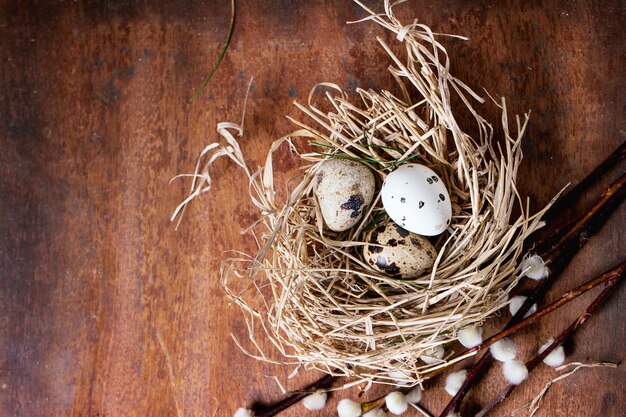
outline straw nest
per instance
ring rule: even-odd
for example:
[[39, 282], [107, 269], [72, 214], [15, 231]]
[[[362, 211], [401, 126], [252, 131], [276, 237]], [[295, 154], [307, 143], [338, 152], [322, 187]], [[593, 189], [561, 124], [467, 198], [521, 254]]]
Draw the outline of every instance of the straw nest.
[[[228, 156], [247, 173], [252, 201], [260, 210], [260, 220], [249, 228], [258, 243], [258, 253], [226, 262], [222, 272], [226, 293], [243, 311], [253, 348], [245, 351], [257, 359], [285, 364], [296, 364], [329, 372], [354, 376], [358, 382], [415, 384], [466, 356], [445, 354], [440, 360], [435, 353], [455, 342], [458, 329], [478, 325], [508, 302], [506, 296], [520, 277], [519, 263], [525, 238], [541, 226], [540, 213], [530, 216], [527, 202], [517, 193], [515, 179], [522, 156], [520, 142], [529, 116], [509, 124], [504, 100], [500, 101], [502, 137], [494, 138], [494, 129], [470, 105], [484, 100], [449, 72], [449, 56], [433, 31], [422, 24], [401, 25], [387, 2], [384, 15], [370, 12], [368, 18], [395, 33], [405, 52], [397, 55], [382, 39], [378, 40], [392, 61], [388, 72], [397, 80], [401, 93], [399, 97], [387, 91], [357, 90], [359, 102], [350, 102], [348, 94], [335, 84], [324, 84], [322, 97], [331, 111], [322, 111], [312, 103], [320, 89], [313, 89], [307, 106], [295, 103], [310, 122], [293, 121], [300, 129], [272, 144], [264, 167], [255, 171], [248, 167], [234, 135], [242, 129], [237, 124], [221, 123], [217, 130], [226, 142], [209, 145], [201, 155], [189, 197], [178, 207], [174, 217], [195, 197], [210, 187], [209, 166], [219, 157]], [[453, 204], [453, 218], [446, 232], [432, 241], [439, 254], [430, 274], [406, 280], [395, 279], [368, 265], [361, 257], [365, 231], [381, 220], [380, 184], [391, 170], [409, 160], [433, 168], [445, 182]], [[313, 178], [325, 159], [344, 158], [360, 161], [375, 172], [378, 187], [374, 201], [361, 221], [347, 232], [333, 232], [325, 228], [313, 191]], [[275, 197], [271, 155], [284, 143], [295, 152], [297, 137], [309, 141], [308, 153], [297, 153], [303, 162], [301, 179], [281, 204]], [[452, 101], [474, 117], [477, 134], [473, 137], [461, 130]], [[284, 357], [272, 358], [264, 353], [254, 336], [259, 327]]]

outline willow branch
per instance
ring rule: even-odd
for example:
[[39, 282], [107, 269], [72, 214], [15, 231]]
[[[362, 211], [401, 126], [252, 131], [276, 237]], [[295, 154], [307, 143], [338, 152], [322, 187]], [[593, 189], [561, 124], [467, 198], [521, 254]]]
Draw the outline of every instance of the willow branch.
[[544, 316], [556, 310], [562, 306], [599, 285], [610, 281], [623, 274], [626, 269], [626, 261], [623, 261], [620, 265], [577, 287], [564, 293], [558, 300], [550, 304], [516, 324], [486, 339], [479, 345], [470, 349], [464, 353], [481, 350], [486, 348], [498, 341], [522, 329], [535, 322]]
[[537, 245], [536, 251], [542, 258], [546, 262], [558, 263], [558, 259], [563, 256], [568, 249], [568, 242], [576, 245], [576, 237], [583, 239], [590, 237], [593, 234], [603, 225], [606, 219], [622, 201], [626, 192], [626, 173], [623, 173], [619, 178], [603, 191], [600, 197], [590, 209], [585, 211], [575, 220], [562, 227], [556, 228], [552, 235], [542, 242]]
[[[607, 281], [604, 289], [582, 314], [566, 329], [542, 352], [526, 363], [526, 367], [530, 373], [533, 369], [538, 365], [552, 352], [559, 346], [563, 344], [569, 337], [589, 319], [617, 286], [618, 282], [623, 278], [623, 271], [613, 276]], [[475, 417], [484, 417], [497, 405], [506, 399], [515, 388], [515, 384], [510, 384], [505, 388], [489, 403], [481, 410], [477, 413]]]
[[[546, 241], [538, 253], [546, 263], [550, 265], [550, 274], [537, 285], [515, 315], [510, 320], [505, 329], [512, 327], [521, 321], [530, 308], [552, 285], [573, 257], [602, 226], [610, 215], [623, 200], [625, 192], [626, 174], [623, 174], [620, 178], [604, 190], [600, 197], [593, 206], [582, 215], [570, 228], [559, 235], [554, 235]], [[446, 417], [453, 411], [458, 411], [465, 396], [474, 385], [486, 371], [494, 360], [491, 354], [488, 350], [467, 373], [467, 377], [458, 392], [441, 412], [440, 417]]]
[[255, 417], [273, 417], [286, 409], [300, 401], [309, 395], [320, 389], [329, 388], [340, 376], [330, 374], [326, 374], [318, 380], [307, 386], [302, 390], [292, 394], [280, 401], [272, 405], [261, 412], [255, 413]]
[[590, 173], [549, 208], [542, 219], [547, 221], [561, 214], [566, 207], [573, 205], [583, 192], [591, 185], [626, 157], [626, 140], [617, 148], [600, 164]]

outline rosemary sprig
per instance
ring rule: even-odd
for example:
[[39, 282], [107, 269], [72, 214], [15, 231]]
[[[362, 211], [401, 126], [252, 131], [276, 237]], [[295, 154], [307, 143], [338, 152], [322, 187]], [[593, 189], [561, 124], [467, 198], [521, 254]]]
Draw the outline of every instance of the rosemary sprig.
[[316, 142], [309, 142], [310, 145], [313, 146], [325, 148], [332, 149], [336, 149], [334, 146], [320, 143]]
[[[354, 157], [343, 154], [322, 152], [316, 151], [312, 152], [318, 155], [324, 156], [336, 159], [342, 159], [349, 160], [362, 163], [369, 163], [381, 165], [389, 161], [382, 161], [374, 158], [366, 157]], [[391, 171], [395, 169], [399, 166], [409, 161], [419, 157], [420, 155], [419, 153], [415, 153], [403, 159], [398, 160], [392, 163], [388, 166], [383, 166], [383, 170]]]
[[381, 162], [380, 161], [373, 158], [361, 157], [354, 157], [343, 154], [331, 153], [327, 153], [314, 151], [313, 153], [323, 156], [324, 156], [336, 159], [342, 159], [349, 160], [362, 163], [373, 163], [377, 164]]
[[389, 166], [384, 168], [386, 170], [390, 170], [390, 171], [395, 169], [399, 166], [408, 162], [409, 161], [414, 159], [420, 156], [420, 154], [419, 153], [415, 153], [403, 159], [398, 160]]
[[375, 217], [364, 227], [363, 232], [368, 232], [373, 229], [386, 218], [389, 216], [385, 213], [387, 212], [382, 212]]
[[[368, 144], [364, 144], [364, 146], [382, 149], [395, 151], [399, 153], [403, 153], [403, 151], [399, 149], [383, 145], [379, 145], [371, 143], [366, 143]], [[321, 147], [331, 149], [336, 149], [336, 147], [332, 145], [324, 144], [317, 142], [310, 142], [308, 143], [312, 146]]]

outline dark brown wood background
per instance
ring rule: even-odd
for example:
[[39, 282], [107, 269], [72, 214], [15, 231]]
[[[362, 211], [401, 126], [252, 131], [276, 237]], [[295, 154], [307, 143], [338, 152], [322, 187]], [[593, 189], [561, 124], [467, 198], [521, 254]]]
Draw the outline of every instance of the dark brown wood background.
[[[247, 184], [232, 163], [220, 162], [214, 167], [214, 191], [192, 204], [178, 232], [168, 218], [190, 185], [184, 181], [169, 182], [175, 174], [191, 172], [202, 147], [218, 138], [214, 128], [219, 121], [239, 121], [248, 80], [253, 77], [242, 148], [254, 166], [262, 162], [272, 140], [293, 130], [284, 115], [299, 116], [291, 101], [304, 100], [314, 83], [330, 80], [346, 88], [391, 88], [393, 81], [386, 71], [389, 61], [374, 39], [378, 34], [392, 43], [392, 37], [372, 23], [346, 25], [365, 13], [349, 1], [242, 1], [237, 3], [237, 20], [227, 57], [199, 99], [191, 105], [188, 98], [212, 67], [227, 31], [230, 2], [174, 1], [2, 1], [0, 9], [0, 406], [1, 416], [230, 416], [238, 406], [282, 397], [272, 375], [284, 381], [292, 369], [255, 362], [236, 348], [229, 335], [246, 335], [239, 311], [228, 303], [219, 282], [219, 266], [224, 250], [253, 250], [251, 238], [238, 232], [257, 216], [242, 190]], [[519, 176], [520, 188], [537, 209], [569, 181], [576, 182], [624, 140], [625, 114], [624, 2], [618, 1], [446, 1], [410, 1], [397, 9], [406, 23], [416, 17], [437, 31], [469, 36], [469, 42], [447, 42], [455, 73], [472, 87], [508, 97], [511, 112], [533, 111], [524, 146], [526, 157]], [[620, 368], [584, 370], [551, 387], [538, 416], [623, 416], [626, 372]], [[623, 286], [568, 347], [570, 361], [623, 361], [626, 336]], [[623, 207], [573, 262], [548, 298], [618, 263], [625, 254]], [[515, 337], [526, 359], [539, 344], [571, 321], [592, 296], [587, 296]], [[503, 416], [532, 398], [555, 373], [542, 366], [495, 414]], [[498, 369], [470, 395], [466, 416], [503, 386]], [[438, 413], [448, 399], [439, 379], [428, 383], [423, 404]], [[299, 404], [284, 416], [334, 415], [334, 408], [307, 414]], [[281, 172], [294, 168], [297, 164], [286, 152], [276, 165]], [[306, 373], [285, 383], [292, 390], [317, 376]], [[496, 112], [487, 105], [483, 111], [495, 122]], [[366, 2], [381, 11], [379, 1]]]

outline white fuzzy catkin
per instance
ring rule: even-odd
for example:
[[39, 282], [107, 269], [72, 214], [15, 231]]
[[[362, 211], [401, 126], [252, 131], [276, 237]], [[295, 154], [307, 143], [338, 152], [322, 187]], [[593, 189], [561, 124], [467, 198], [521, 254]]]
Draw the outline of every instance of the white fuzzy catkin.
[[[543, 362], [547, 365], [555, 368], [562, 365], [565, 360], [565, 354], [563, 346], [560, 345], [556, 348], [549, 354], [544, 358]], [[540, 347], [538, 353], [540, 354], [544, 352], [554, 341], [551, 337], [545, 344]]]
[[371, 410], [363, 415], [363, 417], [387, 417], [387, 414], [383, 409], [379, 408], [374, 408], [376, 409]]
[[503, 363], [503, 373], [507, 381], [512, 384], [517, 385], [524, 381], [528, 376], [528, 370], [526, 366], [523, 362], [515, 360], [511, 360]]
[[490, 351], [493, 357], [497, 360], [501, 362], [506, 362], [514, 359], [516, 354], [516, 347], [514, 343], [511, 339], [507, 338], [503, 338], [490, 346]]
[[359, 417], [362, 413], [361, 404], [348, 399], [344, 399], [338, 402], [337, 409], [339, 417]]
[[234, 415], [234, 417], [254, 417], [254, 415], [252, 411], [248, 409], [242, 407], [242, 408], [237, 409]]
[[469, 349], [479, 345], [482, 343], [482, 335], [483, 331], [482, 327], [466, 327], [458, 332], [457, 335], [459, 342], [465, 347]]
[[327, 393], [323, 391], [318, 391], [304, 398], [303, 401], [305, 408], [312, 411], [316, 410], [320, 410], [324, 408], [326, 404], [327, 398]]
[[525, 271], [523, 275], [534, 280], [540, 280], [545, 278], [549, 275], [549, 271], [544, 262], [542, 258], [538, 255], [533, 255], [526, 258], [522, 261], [521, 266], [522, 271]]
[[[509, 306], [509, 310], [512, 316], [516, 314], [524, 303], [528, 297], [522, 296], [516, 296], [511, 299]], [[525, 318], [533, 314], [537, 311], [537, 305], [535, 302], [530, 308], [523, 318]]]
[[407, 397], [402, 393], [398, 391], [394, 391], [386, 395], [385, 399], [385, 403], [388, 409], [392, 414], [399, 415], [407, 411], [408, 407]]
[[396, 386], [408, 386], [410, 383], [410, 376], [400, 370], [394, 370], [396, 371], [392, 371], [388, 372], [389, 377], [391, 377], [394, 381]]
[[408, 402], [412, 404], [416, 404], [420, 402], [422, 397], [422, 391], [420, 387], [419, 386], [415, 386], [407, 393], [406, 397]]
[[428, 349], [424, 353], [424, 355], [420, 356], [421, 360], [428, 364], [434, 364], [441, 363], [441, 359], [444, 357], [445, 351], [441, 345]]
[[445, 389], [448, 394], [452, 396], [456, 395], [467, 377], [467, 370], [462, 370], [451, 374], [446, 378]]

